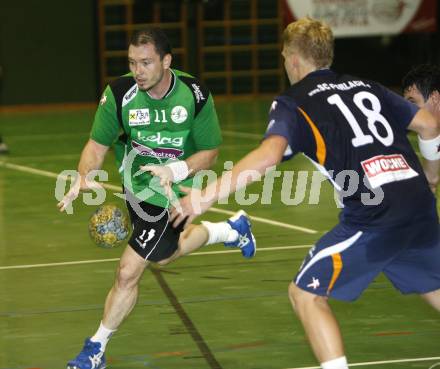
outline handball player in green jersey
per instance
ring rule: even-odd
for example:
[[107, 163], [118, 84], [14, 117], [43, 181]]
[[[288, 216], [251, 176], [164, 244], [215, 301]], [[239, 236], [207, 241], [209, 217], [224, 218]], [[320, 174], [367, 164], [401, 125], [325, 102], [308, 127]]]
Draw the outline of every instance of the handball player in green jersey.
[[221, 139], [221, 134], [212, 96], [208, 90], [189, 74], [171, 68], [172, 57], [170, 43], [163, 32], [156, 27], [135, 32], [130, 42], [128, 53], [129, 73], [116, 79], [107, 86], [102, 96], [96, 113], [89, 140], [83, 149], [78, 167], [79, 179], [58, 205], [61, 211], [65, 210], [81, 191], [90, 190], [99, 185], [95, 182], [86, 181], [86, 177], [91, 171], [100, 169], [110, 147], [114, 147], [118, 167], [132, 224], [133, 232], [119, 263], [114, 284], [106, 299], [103, 317], [97, 332], [90, 338], [86, 339], [83, 349], [78, 356], [67, 364], [68, 369], [103, 369], [106, 365], [104, 353], [108, 341], [134, 307], [138, 294], [138, 285], [145, 269], [152, 262], [164, 265], [205, 245], [222, 242], [227, 246], [240, 248], [244, 257], [251, 258], [255, 253], [255, 241], [250, 228], [250, 222], [244, 212], [239, 212], [225, 222], [214, 223], [204, 222], [200, 225], [192, 225], [184, 229], [183, 225], [174, 228], [169, 221], [170, 196], [180, 197], [184, 195], [179, 189], [181, 185], [191, 187], [194, 174], [212, 166], [216, 160]]

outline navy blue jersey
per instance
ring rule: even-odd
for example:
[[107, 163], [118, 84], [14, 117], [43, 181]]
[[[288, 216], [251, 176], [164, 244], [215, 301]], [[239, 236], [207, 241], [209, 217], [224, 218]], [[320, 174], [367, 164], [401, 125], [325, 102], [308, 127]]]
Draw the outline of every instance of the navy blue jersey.
[[326, 69], [311, 73], [288, 89], [274, 100], [269, 115], [269, 124], [265, 137], [272, 135], [279, 135], [287, 138], [288, 144], [284, 159], [288, 159], [299, 152], [303, 153], [325, 174], [340, 193], [344, 195], [342, 199], [344, 208], [341, 214], [341, 221], [361, 227], [387, 227], [409, 223], [417, 218], [436, 217], [436, 206], [434, 197], [430, 190], [421, 165], [407, 138], [407, 127], [417, 112], [418, 108], [376, 82], [361, 79], [347, 75], [340, 75], [330, 70]]

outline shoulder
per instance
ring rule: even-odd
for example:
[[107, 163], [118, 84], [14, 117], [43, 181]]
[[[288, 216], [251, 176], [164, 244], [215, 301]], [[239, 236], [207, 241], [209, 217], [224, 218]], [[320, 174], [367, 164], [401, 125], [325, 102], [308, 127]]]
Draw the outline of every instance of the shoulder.
[[281, 94], [279, 95], [273, 100], [270, 111], [278, 110], [282, 110], [292, 112], [290, 113], [297, 111], [298, 105], [297, 100], [296, 100], [294, 95], [291, 90], [292, 89], [288, 89]]
[[123, 106], [130, 101], [136, 95], [137, 91], [137, 86], [136, 82], [133, 77], [130, 73], [117, 78], [109, 83], [109, 87], [114, 95], [116, 101], [122, 103]]
[[113, 80], [109, 83], [109, 86], [113, 91], [125, 88], [128, 89], [136, 83], [131, 73], [127, 74], [119, 77]]
[[298, 124], [302, 119], [301, 114], [299, 114], [299, 107], [294, 98], [290, 96], [285, 94], [281, 94], [274, 99], [271, 105], [269, 112], [269, 120], [276, 122], [285, 122], [282, 124], [287, 124], [292, 126]]
[[195, 117], [199, 113], [208, 101], [211, 94], [208, 88], [195, 77], [187, 73], [177, 70], [173, 70], [177, 79], [189, 90], [193, 97], [195, 106]]

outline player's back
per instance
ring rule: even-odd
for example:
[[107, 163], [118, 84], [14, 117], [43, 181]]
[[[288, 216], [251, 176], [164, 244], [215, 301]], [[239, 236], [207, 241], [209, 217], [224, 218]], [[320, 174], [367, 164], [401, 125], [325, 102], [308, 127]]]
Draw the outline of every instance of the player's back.
[[417, 111], [416, 107], [377, 83], [346, 75], [340, 75], [328, 70], [320, 70], [310, 74], [287, 90], [278, 100], [289, 105], [296, 110], [297, 119], [296, 128], [295, 149], [304, 153], [323, 170], [328, 172], [334, 186], [344, 194], [343, 202], [344, 206], [341, 216], [343, 221], [365, 227], [385, 227], [408, 223], [418, 218], [436, 216], [435, 200], [429, 188], [420, 163], [407, 138], [407, 127]]

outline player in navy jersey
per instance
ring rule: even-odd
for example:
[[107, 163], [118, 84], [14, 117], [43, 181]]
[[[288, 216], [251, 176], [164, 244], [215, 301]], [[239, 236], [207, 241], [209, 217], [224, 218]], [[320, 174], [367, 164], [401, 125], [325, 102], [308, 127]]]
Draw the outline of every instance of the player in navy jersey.
[[403, 79], [402, 86], [404, 97], [415, 104], [420, 108], [424, 108], [427, 110], [439, 120], [440, 120], [440, 67], [432, 64], [421, 64], [410, 70]]
[[[440, 312], [440, 240], [435, 198], [430, 190], [424, 171], [432, 178], [437, 178], [440, 165], [440, 126], [432, 115], [375, 82], [337, 73], [329, 69], [333, 59], [333, 35], [331, 29], [322, 22], [307, 17], [288, 25], [284, 32], [283, 54], [287, 74], [292, 86], [274, 100], [269, 115], [269, 125], [261, 144], [236, 164], [230, 174], [231, 181], [219, 180], [210, 184], [202, 191], [193, 189], [176, 207], [171, 216], [175, 226], [186, 220], [187, 224], [217, 200], [249, 184], [257, 177], [242, 175], [245, 170], [256, 170], [263, 176], [266, 169], [299, 153], [306, 155], [329, 179], [339, 193], [343, 208], [338, 225], [322, 237], [309, 252], [289, 288], [289, 295], [292, 305], [303, 325], [312, 348], [323, 369], [348, 369], [342, 338], [337, 321], [328, 303], [328, 298], [350, 301], [357, 299], [378, 274], [383, 272], [396, 288], [404, 294], [417, 293]], [[419, 138], [419, 149], [426, 160], [423, 168], [406, 136], [408, 130], [416, 132]], [[201, 197], [215, 192], [209, 201], [200, 202]]]
[[[415, 104], [420, 108], [424, 108], [428, 111], [440, 122], [440, 69], [438, 66], [431, 64], [421, 64], [410, 70], [403, 79], [402, 82], [403, 96], [409, 101]], [[439, 180], [437, 172], [433, 178], [429, 175], [433, 173], [427, 173], [427, 178], [432, 190], [435, 192], [435, 185]]]

